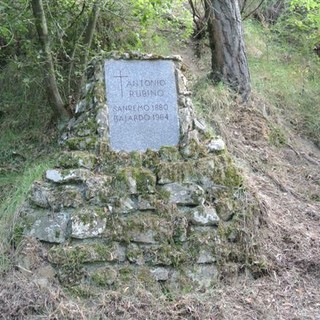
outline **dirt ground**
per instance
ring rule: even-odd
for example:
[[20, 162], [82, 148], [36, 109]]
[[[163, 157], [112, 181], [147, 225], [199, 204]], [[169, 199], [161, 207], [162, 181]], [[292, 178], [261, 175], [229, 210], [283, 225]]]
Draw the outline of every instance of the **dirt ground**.
[[[297, 133], [290, 125], [284, 115], [280, 116], [275, 107], [268, 105], [253, 92], [253, 99], [248, 106], [234, 106], [227, 117], [217, 112], [215, 120], [227, 145], [228, 151], [233, 155], [235, 163], [243, 173], [247, 187], [259, 201], [262, 217], [255, 240], [259, 245], [267, 263], [267, 273], [255, 279], [250, 273], [224, 280], [209, 292], [173, 297], [156, 297], [138, 288], [130, 295], [113, 292], [98, 294], [85, 302], [75, 299], [71, 300], [55, 280], [40, 281], [36, 274], [18, 268], [0, 282], [0, 319], [172, 319], [245, 320], [249, 319], [306, 320], [320, 320], [320, 150]], [[187, 49], [182, 54], [186, 65], [194, 79], [204, 74], [206, 67]], [[35, 244], [32, 250], [38, 252], [41, 261], [41, 249]]]

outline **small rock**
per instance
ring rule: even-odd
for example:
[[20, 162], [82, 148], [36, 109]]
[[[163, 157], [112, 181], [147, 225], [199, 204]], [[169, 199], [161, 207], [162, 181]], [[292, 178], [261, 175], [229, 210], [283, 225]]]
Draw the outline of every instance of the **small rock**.
[[191, 222], [196, 225], [207, 226], [214, 225], [218, 225], [218, 224], [220, 220], [214, 207], [201, 206], [191, 210]]
[[200, 252], [197, 261], [198, 264], [203, 264], [212, 263], [216, 261], [215, 257], [213, 255], [210, 251], [204, 250], [200, 250]]
[[180, 130], [183, 135], [192, 130], [192, 116], [189, 108], [181, 108], [179, 111], [180, 126]]
[[188, 276], [201, 287], [208, 288], [212, 286], [213, 282], [217, 277], [218, 274], [216, 266], [213, 264], [202, 264], [204, 265], [199, 265], [194, 267], [193, 270], [188, 271]]
[[151, 270], [151, 273], [154, 278], [158, 281], [165, 281], [169, 279], [169, 270], [166, 270], [168, 269], [162, 267], [158, 267], [158, 268]]
[[83, 169], [66, 170], [56, 169], [46, 170], [46, 179], [47, 179], [52, 182], [57, 183], [68, 183], [81, 182], [85, 180], [89, 175], [90, 171]]
[[208, 143], [207, 147], [209, 152], [216, 152], [225, 150], [226, 146], [225, 147], [225, 142], [220, 138], [218, 139], [212, 140]]
[[180, 184], [176, 183], [172, 183], [170, 184], [165, 185], [161, 188], [169, 193], [169, 202], [181, 205], [197, 205], [201, 204], [204, 200], [204, 190], [199, 186], [195, 184], [191, 183]]
[[72, 229], [71, 236], [74, 238], [81, 239], [92, 238], [96, 237], [100, 235], [105, 231], [106, 227], [106, 221], [107, 221], [106, 217], [102, 217], [101, 212], [97, 213], [93, 208], [85, 208], [74, 212], [71, 219], [72, 221]]
[[35, 221], [29, 233], [31, 237], [32, 236], [39, 240], [51, 243], [63, 243], [67, 238], [70, 232], [70, 214], [62, 212], [51, 217], [50, 215], [42, 217]]
[[207, 131], [207, 127], [206, 127], [205, 123], [200, 120], [195, 118], [193, 122], [194, 122], [194, 125], [195, 129], [202, 133], [205, 133]]

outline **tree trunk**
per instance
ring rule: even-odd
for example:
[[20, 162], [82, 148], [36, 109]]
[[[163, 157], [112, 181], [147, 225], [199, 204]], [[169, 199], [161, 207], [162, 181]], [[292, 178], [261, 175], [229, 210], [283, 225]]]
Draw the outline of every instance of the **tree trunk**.
[[87, 66], [89, 54], [89, 51], [91, 47], [98, 17], [100, 12], [99, 1], [96, 1], [93, 5], [89, 20], [86, 28], [83, 40], [83, 53], [81, 54], [80, 61], [79, 63], [82, 70], [81, 76], [78, 78], [77, 83], [77, 89], [75, 95], [75, 101], [78, 102], [80, 98], [81, 94], [81, 91], [84, 85], [86, 77], [85, 70]]
[[59, 91], [55, 75], [54, 65], [51, 52], [50, 41], [48, 31], [47, 23], [42, 0], [31, 0], [32, 8], [37, 30], [42, 48], [44, 57], [44, 78], [48, 99], [51, 106], [56, 116], [62, 120], [66, 120], [70, 117], [68, 113], [64, 106], [64, 104]]
[[210, 44], [212, 55], [212, 73], [214, 81], [222, 81], [229, 85], [230, 87], [241, 95], [243, 102], [247, 102], [251, 91], [250, 77], [245, 50], [242, 26], [238, 0], [205, 0], [206, 10], [208, 17], [208, 28]]

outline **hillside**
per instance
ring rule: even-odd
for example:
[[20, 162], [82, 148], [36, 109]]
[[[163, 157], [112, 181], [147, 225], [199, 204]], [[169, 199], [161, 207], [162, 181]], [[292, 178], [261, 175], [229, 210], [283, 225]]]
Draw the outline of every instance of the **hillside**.
[[[139, 286], [130, 294], [108, 291], [103, 293], [73, 292], [62, 287], [55, 278], [38, 243], [28, 243], [27, 247], [21, 246], [20, 257], [16, 260], [17, 253], [12, 246], [0, 256], [3, 273], [0, 283], [0, 318], [7, 319], [277, 319], [320, 319], [320, 193], [319, 104], [320, 92], [316, 76], [320, 71], [319, 63], [307, 59], [298, 52], [291, 51], [289, 45], [270, 42], [270, 34], [252, 22], [245, 24], [253, 88], [252, 97], [248, 105], [241, 105], [224, 86], [213, 87], [207, 79], [206, 74], [209, 69], [209, 53], [205, 44], [201, 44], [200, 57], [195, 55], [193, 42], [170, 51], [183, 57], [189, 79], [193, 87], [193, 98], [199, 117], [205, 119], [226, 142], [228, 150], [245, 179], [244, 187], [249, 189], [258, 201], [260, 212], [251, 240], [263, 255], [261, 261], [251, 262], [258, 272], [250, 272], [244, 268], [241, 274], [235, 274], [232, 263], [214, 287], [204, 293], [200, 292], [178, 296], [163, 295], [159, 298]], [[16, 219], [12, 214], [26, 194], [30, 185], [54, 160], [54, 154], [60, 149], [55, 142], [58, 134], [46, 119], [48, 126], [39, 128], [38, 123], [48, 113], [40, 114], [33, 118], [37, 111], [30, 109], [27, 120], [22, 116], [19, 103], [2, 109], [0, 123], [2, 132], [11, 132], [0, 138], [2, 156], [0, 186], [2, 199], [0, 203], [2, 224], [14, 225]], [[19, 267], [19, 259], [27, 259], [30, 265], [30, 271]], [[0, 248], [4, 251], [8, 248], [5, 240]], [[0, 234], [4, 237], [8, 234], [2, 229]], [[26, 129], [19, 132], [24, 125]]]

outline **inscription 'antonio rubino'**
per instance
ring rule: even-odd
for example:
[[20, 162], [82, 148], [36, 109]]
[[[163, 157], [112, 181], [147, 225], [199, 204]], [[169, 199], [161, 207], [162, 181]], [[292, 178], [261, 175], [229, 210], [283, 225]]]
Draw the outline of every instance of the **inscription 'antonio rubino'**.
[[109, 126], [110, 144], [112, 149], [118, 151], [133, 151], [135, 150], [144, 151], [148, 148], [156, 150], [163, 146], [170, 146], [177, 145], [179, 140], [179, 128], [176, 83], [174, 71], [174, 62], [165, 60], [106, 60], [105, 65], [106, 91], [107, 102], [109, 110]]

